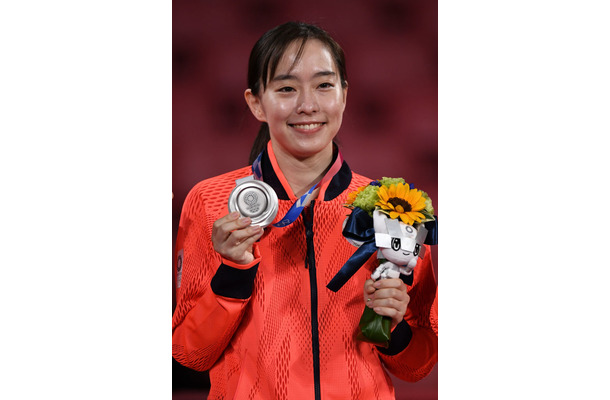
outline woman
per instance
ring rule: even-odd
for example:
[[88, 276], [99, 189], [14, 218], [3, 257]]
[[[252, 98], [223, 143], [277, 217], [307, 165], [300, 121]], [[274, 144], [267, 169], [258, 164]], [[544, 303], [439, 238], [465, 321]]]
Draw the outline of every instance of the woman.
[[[252, 167], [247, 167], [201, 182], [190, 191], [183, 208], [176, 246], [177, 284], [177, 304], [173, 319], [173, 357], [188, 368], [210, 371], [211, 388], [209, 398], [264, 399], [282, 398], [301, 399], [394, 398], [394, 389], [386, 370], [404, 380], [415, 381], [427, 375], [436, 363], [437, 338], [430, 326], [430, 311], [436, 288], [429, 251], [416, 267], [413, 284], [408, 289], [401, 279], [385, 279], [374, 282], [368, 278], [378, 263], [373, 256], [336, 294], [325, 287], [355, 250], [342, 236], [342, 223], [347, 212], [343, 206], [349, 193], [371, 180], [352, 172], [333, 141], [341, 125], [348, 89], [343, 51], [329, 35], [317, 27], [301, 23], [287, 23], [274, 28], [259, 39], [250, 56], [246, 101], [252, 113], [262, 124], [251, 158], [259, 156], [262, 179], [273, 187], [279, 199], [278, 222], [299, 198], [306, 206], [293, 222], [282, 228], [251, 226], [251, 219], [227, 212], [227, 200], [236, 180], [252, 175]], [[365, 302], [379, 314], [392, 318], [392, 336], [389, 348], [382, 348], [356, 339], [358, 324]]]

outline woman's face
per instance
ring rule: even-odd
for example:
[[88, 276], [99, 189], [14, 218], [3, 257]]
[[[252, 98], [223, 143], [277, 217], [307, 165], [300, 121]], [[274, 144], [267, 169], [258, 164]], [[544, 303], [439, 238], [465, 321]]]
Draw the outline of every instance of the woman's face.
[[256, 97], [248, 88], [246, 98], [254, 115], [259, 121], [268, 123], [274, 151], [300, 159], [306, 158], [332, 148], [332, 141], [340, 128], [345, 107], [347, 90], [342, 88], [339, 74], [331, 53], [320, 40], [307, 40], [300, 60], [294, 65], [298, 44], [294, 43], [289, 46], [278, 64], [274, 76], [269, 79], [266, 89]]

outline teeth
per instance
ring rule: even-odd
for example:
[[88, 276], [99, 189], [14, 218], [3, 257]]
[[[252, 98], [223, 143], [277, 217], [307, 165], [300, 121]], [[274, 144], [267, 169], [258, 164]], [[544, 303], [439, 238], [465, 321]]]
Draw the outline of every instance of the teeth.
[[294, 124], [293, 127], [297, 128], [295, 129], [308, 130], [312, 130], [322, 125], [322, 123], [315, 123], [313, 124]]

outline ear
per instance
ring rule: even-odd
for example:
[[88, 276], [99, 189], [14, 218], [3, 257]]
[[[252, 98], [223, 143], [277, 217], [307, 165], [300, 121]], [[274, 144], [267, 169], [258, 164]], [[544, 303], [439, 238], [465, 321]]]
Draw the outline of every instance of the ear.
[[265, 114], [259, 97], [252, 93], [252, 89], [247, 89], [244, 93], [245, 99], [252, 113], [257, 120], [261, 122], [267, 122]]

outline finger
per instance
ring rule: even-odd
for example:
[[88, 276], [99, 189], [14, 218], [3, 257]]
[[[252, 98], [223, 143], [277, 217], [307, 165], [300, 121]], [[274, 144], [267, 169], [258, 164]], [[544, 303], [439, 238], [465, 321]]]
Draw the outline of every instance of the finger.
[[393, 321], [393, 326], [397, 325], [404, 317], [406, 313], [407, 309], [407, 303], [401, 302], [397, 302], [393, 299], [386, 299], [382, 300], [376, 300], [372, 303], [371, 307], [377, 314], [390, 317]]
[[227, 222], [221, 227], [225, 230], [229, 230], [231, 232], [239, 230], [249, 227], [252, 221], [251, 218], [247, 217], [241, 217], [237, 219], [232, 221]]
[[394, 288], [391, 288], [387, 289], [378, 289], [375, 293], [375, 298], [381, 299], [394, 298], [400, 300], [405, 300], [408, 296], [406, 290], [403, 290]]
[[363, 291], [364, 301], [367, 306], [371, 303], [373, 297], [376, 290], [373, 286], [374, 281], [371, 279], [367, 279], [369, 280], [365, 281]]
[[241, 241], [236, 241], [233, 237], [236, 231], [232, 233], [231, 237], [220, 246], [216, 251], [220, 253], [225, 258], [240, 264], [247, 264], [254, 260], [254, 256], [252, 250], [253, 243], [260, 239], [264, 232], [263, 228], [257, 226], [245, 228], [245, 231], [252, 232], [256, 232], [247, 236], [241, 236]]
[[238, 219], [240, 216], [239, 212], [235, 211], [227, 214], [220, 218], [214, 222], [213, 227], [214, 228], [218, 227], [228, 222], [234, 221]]
[[376, 290], [374, 286], [373, 287], [374, 281], [371, 279], [367, 279], [369, 280], [365, 281], [364, 288], [365, 293], [374, 293]]
[[406, 284], [401, 287], [382, 287], [381, 289], [377, 289], [375, 294], [376, 298], [395, 298], [399, 300], [404, 300], [408, 298], [408, 292], [407, 294]]
[[366, 298], [365, 301], [365, 305], [370, 308], [374, 307], [372, 305], [372, 300], [374, 300], [370, 298]]
[[[233, 246], [238, 246], [255, 236], [262, 234], [263, 228], [259, 226], [255, 225], [253, 226], [247, 226], [243, 228], [232, 231], [229, 237], [226, 242]], [[250, 243], [254, 243], [255, 239]]]
[[374, 307], [373, 310], [378, 314], [382, 316], [386, 316], [392, 318], [393, 322], [393, 326], [394, 325], [400, 322], [400, 321], [404, 316], [404, 312], [401, 316], [401, 313], [397, 310], [393, 308], [389, 307]]
[[402, 280], [398, 278], [385, 278], [387, 279], [382, 279], [375, 281], [374, 286], [376, 289], [387, 288], [405, 288], [406, 290], [406, 286]]
[[231, 231], [235, 229], [231, 226], [235, 226], [235, 222], [239, 219], [240, 215], [238, 212], [232, 212], [220, 218], [213, 223], [212, 228], [212, 234], [215, 235], [221, 234], [225, 239], [229, 235]]
[[252, 226], [238, 231], [234, 231], [233, 234], [237, 237], [237, 241], [235, 242], [234, 247], [239, 251], [246, 251], [263, 235], [264, 231], [263, 227], [257, 226]]
[[[239, 217], [236, 219], [230, 218], [222, 220], [222, 218], [215, 222], [212, 232], [212, 240], [215, 246], [220, 246], [225, 242], [230, 241], [230, 245], [235, 245], [235, 242], [239, 241], [241, 237], [248, 235], [240, 232], [246, 228], [251, 224], [251, 219], [247, 217]], [[237, 231], [237, 236], [233, 235]]]
[[401, 310], [406, 309], [406, 305], [404, 301], [393, 298], [383, 298], [381, 299], [377, 297], [371, 302], [371, 306], [374, 308], [380, 307], [385, 308], [391, 308], [397, 310]]
[[374, 298], [370, 306], [371, 308], [378, 307], [388, 307], [393, 308], [398, 310], [404, 315], [410, 301], [410, 296], [403, 292], [394, 292], [395, 289], [384, 289], [383, 291], [379, 290], [375, 293]]

